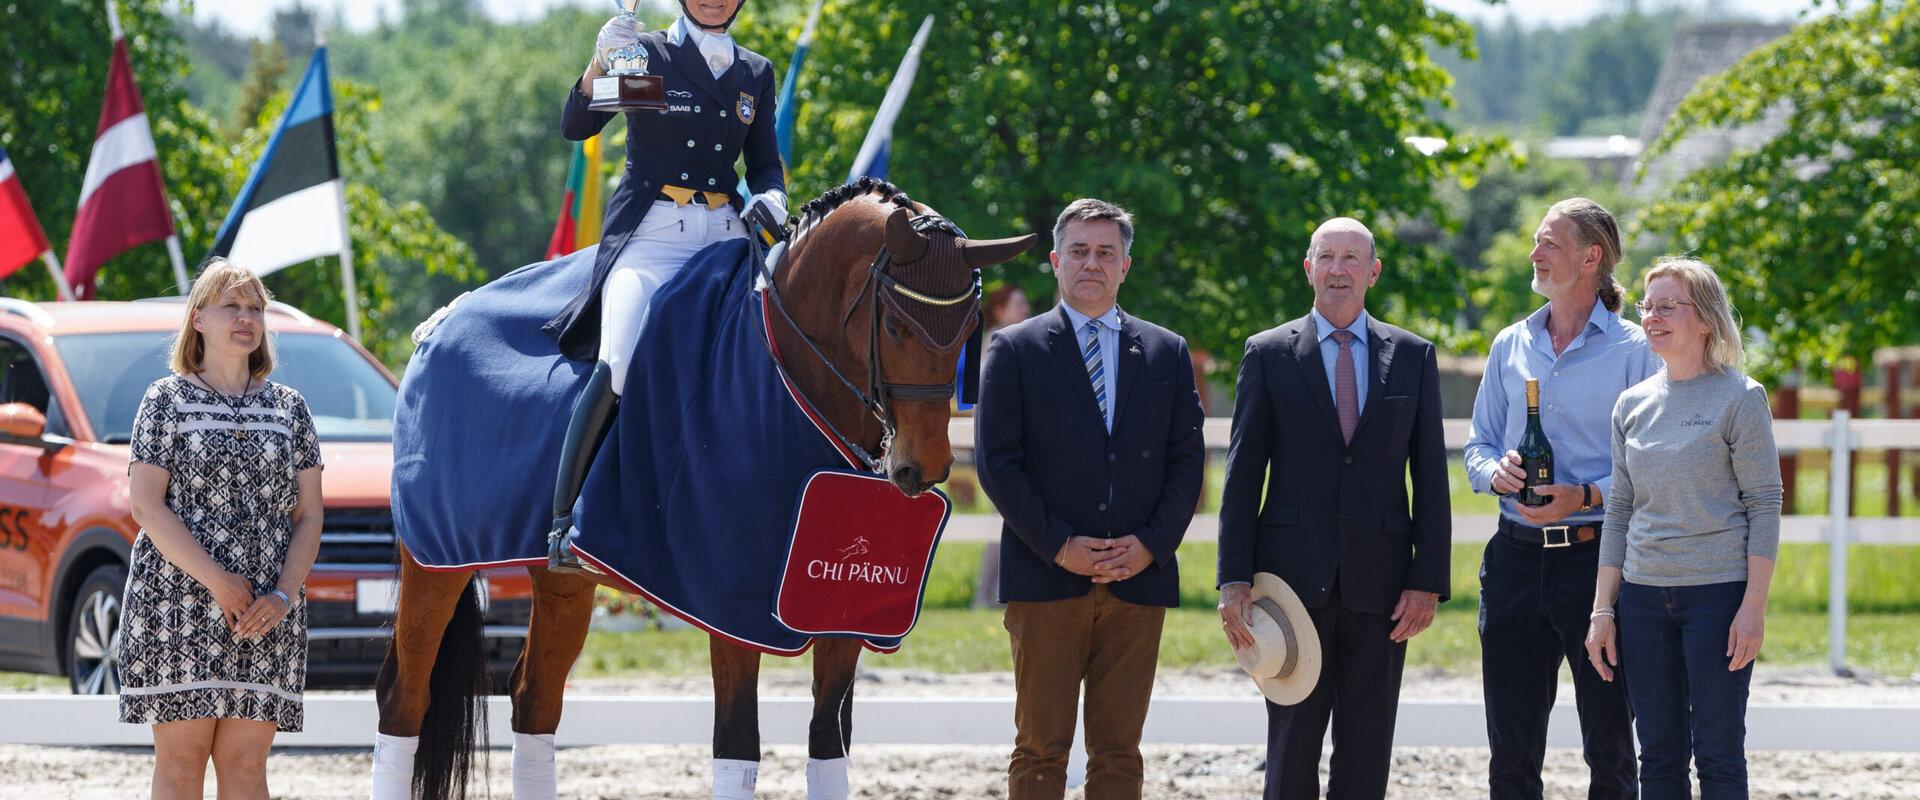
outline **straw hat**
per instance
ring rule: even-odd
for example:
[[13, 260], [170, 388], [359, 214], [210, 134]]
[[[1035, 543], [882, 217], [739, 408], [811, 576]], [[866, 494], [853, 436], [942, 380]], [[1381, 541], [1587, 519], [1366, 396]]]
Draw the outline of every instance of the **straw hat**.
[[1308, 696], [1317, 684], [1321, 669], [1321, 649], [1313, 623], [1300, 599], [1282, 579], [1270, 573], [1260, 572], [1253, 577], [1248, 625], [1254, 640], [1254, 646], [1235, 649], [1234, 653], [1241, 669], [1251, 675], [1264, 695], [1275, 704], [1285, 706], [1297, 704]]

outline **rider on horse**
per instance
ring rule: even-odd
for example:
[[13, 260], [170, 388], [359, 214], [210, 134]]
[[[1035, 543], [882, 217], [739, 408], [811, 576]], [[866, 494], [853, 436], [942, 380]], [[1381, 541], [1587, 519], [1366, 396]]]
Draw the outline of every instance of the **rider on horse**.
[[[582, 566], [571, 550], [572, 507], [625, 386], [630, 357], [648, 320], [650, 297], [696, 253], [714, 242], [747, 236], [741, 214], [760, 206], [775, 220], [787, 219], [784, 171], [774, 136], [775, 79], [770, 60], [735, 44], [727, 32], [744, 0], [681, 1], [683, 15], [664, 31], [641, 32], [632, 16], [616, 16], [601, 29], [592, 62], [568, 95], [561, 120], [564, 137], [582, 141], [599, 132], [615, 115], [589, 109], [591, 81], [607, 71], [604, 54], [637, 45], [645, 48], [652, 71], [664, 78], [665, 112], [628, 112], [627, 172], [607, 203], [606, 225], [590, 285], [545, 327], [568, 357], [599, 362], [573, 408], [555, 485], [549, 568], [578, 570]], [[756, 194], [742, 202], [733, 165], [745, 153], [747, 187]]]

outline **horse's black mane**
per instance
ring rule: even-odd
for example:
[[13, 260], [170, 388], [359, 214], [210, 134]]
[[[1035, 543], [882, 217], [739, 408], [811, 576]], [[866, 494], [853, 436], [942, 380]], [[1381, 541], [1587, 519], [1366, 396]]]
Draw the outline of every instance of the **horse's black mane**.
[[879, 194], [881, 201], [914, 211], [914, 205], [905, 192], [886, 180], [863, 176], [857, 180], [829, 190], [801, 206], [797, 230], [807, 228], [837, 208], [852, 200], [872, 194]]

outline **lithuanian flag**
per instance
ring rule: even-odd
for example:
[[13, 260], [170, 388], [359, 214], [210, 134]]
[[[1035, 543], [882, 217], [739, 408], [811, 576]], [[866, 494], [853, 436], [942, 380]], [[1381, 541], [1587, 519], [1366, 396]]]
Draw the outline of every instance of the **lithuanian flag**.
[[583, 247], [600, 242], [603, 210], [602, 188], [604, 183], [601, 154], [602, 146], [601, 136], [597, 135], [583, 142], [575, 143], [562, 207], [545, 254], [546, 259], [551, 260], [571, 253]]

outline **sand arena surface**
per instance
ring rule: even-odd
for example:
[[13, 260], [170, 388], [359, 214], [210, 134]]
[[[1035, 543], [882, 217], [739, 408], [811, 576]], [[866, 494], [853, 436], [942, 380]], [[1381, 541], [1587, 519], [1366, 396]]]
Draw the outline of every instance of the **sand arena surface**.
[[[1004, 775], [1010, 745], [956, 746], [862, 745], [856, 729], [852, 777], [856, 799], [1005, 798]], [[1757, 752], [1749, 756], [1752, 797], [1765, 799], [1902, 800], [1920, 796], [1920, 754]], [[562, 798], [661, 798], [665, 800], [707, 800], [710, 751], [699, 745], [607, 745], [563, 749], [559, 755]], [[146, 796], [153, 758], [147, 748], [71, 748], [0, 745], [0, 794], [8, 798], [124, 798]], [[1145, 745], [1147, 797], [1162, 800], [1213, 800], [1259, 796], [1264, 747], [1251, 741], [1245, 745]], [[368, 788], [370, 752], [357, 749], [282, 749], [275, 750], [268, 767], [274, 798], [365, 798]], [[1755, 679], [1753, 703], [1854, 703], [1920, 705], [1920, 679], [1839, 679], [1817, 670], [1764, 670]], [[1389, 798], [1484, 798], [1487, 751], [1483, 748], [1402, 748], [1396, 752]], [[1010, 673], [948, 675], [894, 670], [864, 670], [856, 696], [1009, 696], [1013, 691]], [[806, 749], [796, 744], [764, 747], [759, 793], [762, 800], [804, 800]], [[1164, 672], [1157, 680], [1157, 696], [1244, 696], [1258, 702], [1249, 684], [1230, 670]], [[570, 691], [583, 695], [659, 694], [710, 695], [707, 677], [576, 680]], [[1552, 749], [1544, 771], [1547, 798], [1575, 800], [1586, 797], [1586, 772], [1577, 749]], [[1478, 676], [1409, 672], [1403, 693], [1405, 699], [1480, 699]], [[763, 695], [804, 696], [809, 672], [776, 669], [762, 674]], [[490, 750], [486, 768], [493, 798], [510, 795], [508, 750]]]

